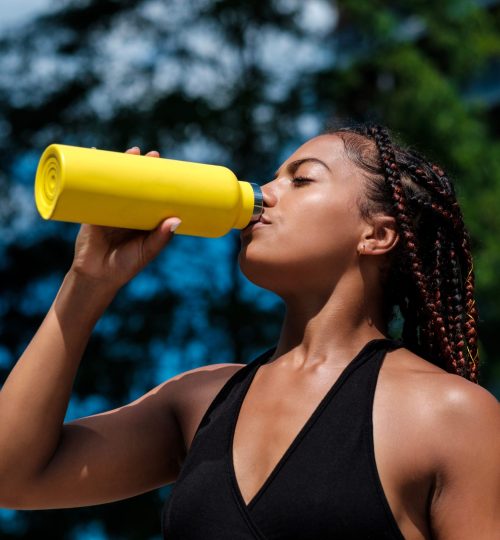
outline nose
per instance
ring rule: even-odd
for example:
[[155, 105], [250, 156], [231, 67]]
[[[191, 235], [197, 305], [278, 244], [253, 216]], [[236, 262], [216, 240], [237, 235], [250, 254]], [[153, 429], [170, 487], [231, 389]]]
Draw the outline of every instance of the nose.
[[274, 180], [261, 186], [261, 191], [262, 191], [264, 207], [271, 207], [276, 205], [278, 198], [277, 199], [276, 186], [272, 184], [274, 184]]

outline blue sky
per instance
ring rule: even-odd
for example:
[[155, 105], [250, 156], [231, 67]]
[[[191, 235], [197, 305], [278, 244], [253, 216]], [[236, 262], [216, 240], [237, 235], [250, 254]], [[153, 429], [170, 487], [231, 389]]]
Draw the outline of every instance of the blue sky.
[[0, 0], [0, 31], [18, 25], [30, 20], [35, 16], [47, 10], [51, 4], [53, 6], [58, 4], [58, 1], [42, 0], [16, 0], [15, 4], [10, 0]]

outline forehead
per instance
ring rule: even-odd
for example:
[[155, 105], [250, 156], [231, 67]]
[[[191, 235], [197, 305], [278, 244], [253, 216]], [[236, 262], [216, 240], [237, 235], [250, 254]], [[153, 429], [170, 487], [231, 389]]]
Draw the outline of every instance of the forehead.
[[325, 134], [313, 138], [307, 141], [296, 150], [286, 161], [286, 163], [305, 158], [310, 157], [316, 158], [324, 162], [334, 174], [341, 174], [348, 171], [352, 174], [352, 165], [346, 155], [343, 140], [335, 134]]
[[299, 147], [296, 152], [302, 151], [304, 149], [307, 151], [315, 151], [327, 156], [324, 154], [333, 154], [337, 155], [343, 153], [344, 147], [342, 139], [337, 134], [322, 134], [308, 140]]

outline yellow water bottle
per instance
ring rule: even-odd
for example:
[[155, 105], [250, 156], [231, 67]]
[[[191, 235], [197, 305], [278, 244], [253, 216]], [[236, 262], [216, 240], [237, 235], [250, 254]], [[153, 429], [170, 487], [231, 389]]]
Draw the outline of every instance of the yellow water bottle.
[[212, 165], [56, 144], [52, 144], [43, 152], [38, 165], [35, 183], [35, 198], [37, 209], [43, 218], [64, 221], [145, 230], [152, 230], [166, 217], [178, 217], [183, 221], [175, 233], [180, 234], [215, 238], [227, 234], [232, 228], [241, 229], [260, 217], [264, 205], [260, 185], [238, 180], [232, 171], [222, 166]]

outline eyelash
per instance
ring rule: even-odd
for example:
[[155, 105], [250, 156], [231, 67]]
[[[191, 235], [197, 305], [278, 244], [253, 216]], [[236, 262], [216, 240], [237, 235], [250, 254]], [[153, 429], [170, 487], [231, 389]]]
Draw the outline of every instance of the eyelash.
[[297, 185], [298, 186], [302, 186], [307, 184], [308, 183], [312, 182], [312, 180], [305, 177], [298, 176], [291, 179], [292, 183]]

